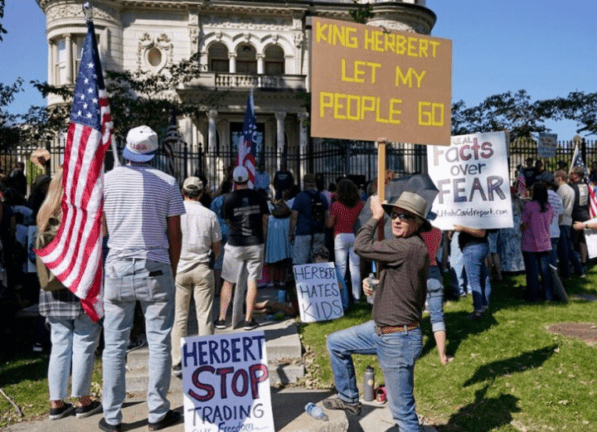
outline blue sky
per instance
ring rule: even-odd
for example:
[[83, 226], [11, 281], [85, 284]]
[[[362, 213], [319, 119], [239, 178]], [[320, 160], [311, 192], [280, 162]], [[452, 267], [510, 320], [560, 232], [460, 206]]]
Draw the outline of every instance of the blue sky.
[[[464, 100], [468, 106], [476, 105], [486, 97], [498, 93], [525, 89], [534, 100], [566, 96], [572, 91], [597, 92], [597, 3], [593, 0], [574, 0], [567, 2], [560, 0], [505, 0], [497, 1], [475, 0], [427, 0], [427, 6], [439, 16], [432, 35], [453, 40], [453, 101]], [[3, 22], [8, 31], [0, 45], [2, 64], [1, 82], [8, 84], [20, 76], [27, 82], [36, 79], [42, 81], [47, 79], [47, 48], [45, 36], [45, 18], [35, 0], [7, 0]], [[17, 99], [10, 108], [12, 112], [24, 112], [32, 104], [44, 104], [36, 89], [29, 87]], [[577, 127], [572, 121], [547, 124], [562, 139], [571, 139]]]

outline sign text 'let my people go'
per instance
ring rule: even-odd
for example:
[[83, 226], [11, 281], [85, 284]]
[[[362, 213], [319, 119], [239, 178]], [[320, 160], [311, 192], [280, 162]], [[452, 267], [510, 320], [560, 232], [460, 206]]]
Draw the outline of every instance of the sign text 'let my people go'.
[[374, 140], [383, 135], [390, 141], [410, 142], [424, 144], [447, 145], [450, 141], [451, 65], [451, 41], [412, 33], [389, 31], [381, 27], [375, 27], [340, 21], [317, 18], [313, 19], [312, 67], [312, 89], [313, 93], [312, 136], [347, 139]]

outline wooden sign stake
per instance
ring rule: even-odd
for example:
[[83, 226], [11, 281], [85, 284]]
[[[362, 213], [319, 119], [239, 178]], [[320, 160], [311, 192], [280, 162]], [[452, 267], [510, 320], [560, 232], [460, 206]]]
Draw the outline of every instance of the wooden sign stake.
[[[377, 195], [381, 198], [382, 202], [385, 198], [385, 183], [386, 161], [386, 138], [378, 138], [377, 142], [378, 156], [378, 165], [377, 170], [378, 174], [377, 185]], [[379, 220], [378, 231], [378, 240], [384, 240], [384, 218]]]

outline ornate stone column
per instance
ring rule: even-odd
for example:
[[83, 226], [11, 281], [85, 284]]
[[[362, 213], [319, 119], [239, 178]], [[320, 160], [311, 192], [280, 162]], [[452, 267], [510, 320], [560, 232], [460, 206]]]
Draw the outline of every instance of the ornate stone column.
[[216, 120], [218, 113], [216, 109], [212, 109], [207, 112], [208, 120], [208, 152], [213, 154], [216, 150]]
[[232, 73], [236, 73], [236, 61], [237, 53], [235, 52], [230, 52], [228, 53], [229, 59], [229, 72]]
[[216, 136], [216, 121], [218, 113], [214, 108], [207, 111], [208, 121], [208, 154], [206, 157], [206, 163], [208, 180], [208, 184], [213, 188], [217, 183], [217, 166], [216, 143], [217, 145]]
[[58, 84], [54, 80], [54, 74], [53, 70], [55, 67], [56, 56], [55, 51], [56, 43], [52, 40], [48, 40], [48, 71], [47, 82], [53, 85]]
[[257, 63], [257, 73], [260, 75], [264, 74], [264, 61], [265, 55], [262, 53], [258, 53], [257, 55], [256, 53]]
[[303, 177], [307, 172], [307, 152], [308, 142], [307, 129], [305, 123], [309, 116], [308, 112], [299, 112], [297, 115], [299, 122], [299, 153], [300, 169], [300, 173], [299, 177]]
[[73, 84], [73, 67], [74, 61], [73, 63], [72, 46], [72, 39], [71, 34], [65, 34], [65, 59], [66, 65], [65, 72], [66, 84]]
[[277, 144], [276, 148], [277, 148], [278, 159], [277, 170], [281, 170], [282, 156], [284, 152], [285, 137], [284, 132], [284, 121], [286, 116], [286, 112], [276, 112], [275, 116], [277, 123]]

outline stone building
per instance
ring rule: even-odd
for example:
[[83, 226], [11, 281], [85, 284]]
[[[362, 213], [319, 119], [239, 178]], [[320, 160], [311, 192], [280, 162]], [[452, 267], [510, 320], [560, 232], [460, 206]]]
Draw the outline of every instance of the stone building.
[[[273, 174], [284, 159], [298, 179], [308, 168], [307, 149], [320, 145], [320, 140], [310, 138], [307, 126], [309, 116], [304, 99], [296, 96], [309, 91], [309, 50], [311, 34], [311, 17], [317, 16], [341, 20], [351, 20], [349, 11], [354, 10], [362, 3], [370, 3], [373, 14], [367, 23], [392, 29], [429, 34], [436, 20], [435, 14], [425, 7], [425, 0], [381, 1], [317, 0], [93, 0], [95, 26], [104, 70], [143, 70], [159, 73], [167, 65], [176, 63], [198, 52], [202, 72], [195, 79], [175, 91], [181, 99], [200, 98], [215, 91], [223, 93], [216, 106], [197, 117], [179, 119], [179, 128], [191, 152], [201, 149], [211, 158], [203, 164], [213, 187], [221, 180], [226, 166], [232, 162], [236, 143], [241, 130], [249, 89], [253, 88], [259, 135], [258, 157], [264, 157], [267, 169]], [[36, 0], [46, 16], [48, 51], [48, 83], [58, 85], [73, 85], [76, 78], [86, 28], [80, 0]], [[58, 96], [48, 97], [48, 105], [62, 102]], [[188, 167], [192, 173], [197, 167]]]

